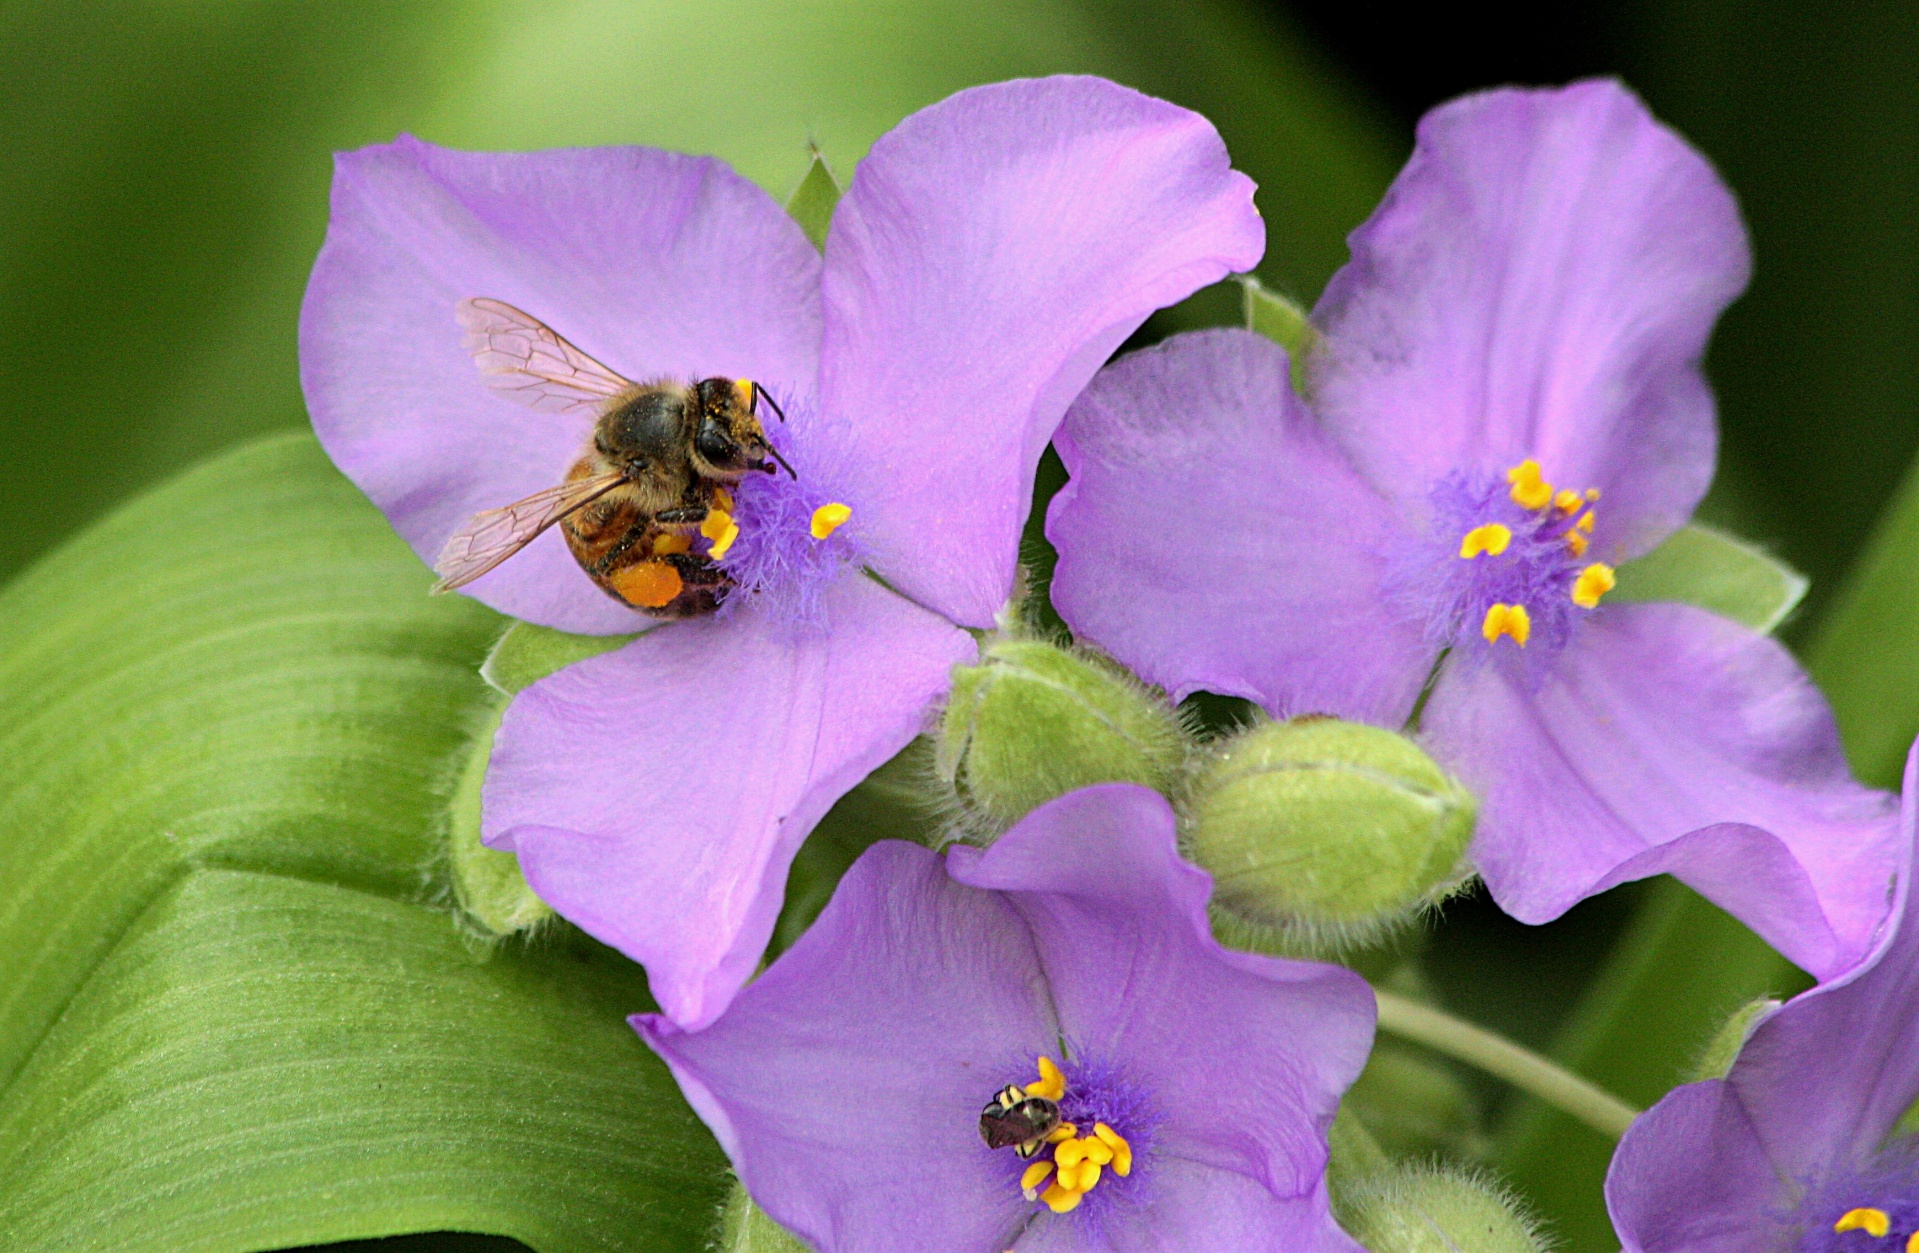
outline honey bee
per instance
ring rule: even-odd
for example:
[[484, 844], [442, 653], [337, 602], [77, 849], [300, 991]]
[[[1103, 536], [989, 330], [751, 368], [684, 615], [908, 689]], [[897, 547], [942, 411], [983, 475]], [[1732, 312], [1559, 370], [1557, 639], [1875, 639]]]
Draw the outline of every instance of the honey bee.
[[1061, 1125], [1058, 1103], [1046, 1098], [1029, 1095], [1018, 1085], [1009, 1085], [996, 1094], [983, 1109], [980, 1116], [980, 1134], [989, 1149], [1012, 1147], [1021, 1159], [1034, 1157], [1048, 1136]]
[[[757, 413], [761, 399], [784, 421], [783, 411], [755, 381], [720, 378], [634, 383], [599, 363], [530, 315], [495, 299], [462, 300], [456, 314], [485, 382], [497, 391], [547, 413], [596, 412], [598, 417], [589, 440], [560, 483], [516, 502], [475, 515], [448, 539], [435, 565], [437, 594], [459, 588], [492, 570], [557, 523], [575, 559], [594, 583], [616, 600], [653, 617], [675, 619], [710, 613], [723, 601], [733, 581], [713, 559], [733, 541], [731, 488], [750, 472], [792, 472], [768, 440]], [[713, 541], [708, 555], [692, 552], [696, 532]]]

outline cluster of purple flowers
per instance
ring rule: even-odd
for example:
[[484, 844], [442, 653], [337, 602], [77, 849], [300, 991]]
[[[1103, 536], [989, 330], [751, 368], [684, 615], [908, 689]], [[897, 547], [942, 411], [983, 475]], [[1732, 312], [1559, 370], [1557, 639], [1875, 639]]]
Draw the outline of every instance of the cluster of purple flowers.
[[[563, 482], [595, 419], [579, 405], [532, 413], [486, 385], [454, 321], [461, 301], [488, 297], [527, 311], [626, 379], [748, 379], [779, 406], [768, 437], [793, 474], [738, 483], [706, 552], [736, 589], [715, 615], [658, 623], [602, 592], [549, 531], [468, 589], [513, 617], [570, 632], [636, 637], [527, 687], [506, 710], [485, 779], [483, 834], [562, 916], [646, 965], [660, 1013], [635, 1018], [767, 1212], [818, 1249], [1353, 1249], [1327, 1201], [1327, 1130], [1371, 1046], [1374, 1006], [1365, 983], [1338, 967], [1227, 951], [1211, 935], [1208, 876], [1182, 861], [1173, 809], [1148, 788], [1103, 784], [1043, 806], [985, 850], [878, 843], [853, 866], [818, 921], [756, 980], [797, 848], [832, 804], [915, 737], [1012, 593], [1034, 471], [1050, 440], [1071, 474], [1045, 520], [1060, 557], [1053, 601], [1073, 631], [1177, 699], [1201, 690], [1253, 699], [1275, 717], [1321, 713], [1407, 731], [1482, 799], [1472, 861], [1508, 913], [1538, 923], [1619, 882], [1670, 872], [1721, 904], [1826, 984], [1760, 1023], [1728, 1077], [1675, 1092], [1628, 1134], [1609, 1192], [1628, 1249], [1919, 1249], [1919, 1151], [1885, 1139], [1919, 1087], [1919, 924], [1906, 919], [1913, 815], [1849, 778], [1826, 704], [1786, 652], [1766, 637], [1686, 605], [1608, 603], [1616, 569], [1684, 525], [1711, 480], [1716, 423], [1699, 362], [1713, 322], [1746, 282], [1748, 249], [1732, 198], [1705, 162], [1615, 83], [1479, 94], [1442, 107], [1317, 308], [1304, 362], [1248, 331], [1190, 333], [1101, 367], [1151, 312], [1260, 260], [1264, 228], [1213, 127], [1195, 114], [1094, 78], [1052, 78], [972, 89], [914, 115], [874, 145], [838, 206], [822, 256], [777, 204], [718, 162], [635, 148], [474, 155], [405, 140], [340, 158], [330, 227], [301, 320], [303, 382], [325, 448], [428, 562], [469, 518]], [[982, 1103], [1020, 1137], [995, 1149], [980, 1137]]]

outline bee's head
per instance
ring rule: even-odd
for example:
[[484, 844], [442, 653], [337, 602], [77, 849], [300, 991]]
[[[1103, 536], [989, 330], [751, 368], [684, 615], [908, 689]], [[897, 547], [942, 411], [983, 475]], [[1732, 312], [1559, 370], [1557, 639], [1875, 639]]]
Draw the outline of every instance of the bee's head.
[[776, 472], [775, 462], [784, 464], [770, 444], [757, 412], [759, 400], [765, 393], [751, 380], [708, 378], [696, 384], [700, 413], [693, 441], [693, 454], [701, 472], [712, 477], [737, 480], [749, 471]]

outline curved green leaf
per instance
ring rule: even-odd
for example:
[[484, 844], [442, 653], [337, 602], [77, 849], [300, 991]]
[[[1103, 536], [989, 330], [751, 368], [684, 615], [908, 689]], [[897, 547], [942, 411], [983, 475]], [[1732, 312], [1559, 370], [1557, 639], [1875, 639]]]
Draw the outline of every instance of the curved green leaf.
[[1807, 578], [1761, 549], [1707, 525], [1695, 523], [1679, 529], [1654, 550], [1620, 567], [1611, 599], [1619, 601], [1676, 601], [1704, 608], [1764, 633], [1774, 631], [1800, 602], [1809, 587]]
[[472, 945], [452, 922], [439, 850], [449, 795], [473, 734], [498, 699], [475, 673], [502, 621], [466, 598], [425, 596], [429, 574], [306, 436], [272, 438], [219, 459], [113, 514], [0, 595], [0, 878], [8, 887], [0, 923], [0, 1226], [13, 1250], [240, 1251], [439, 1228], [513, 1235], [545, 1251], [700, 1248], [726, 1184], [723, 1157], [621, 1017], [649, 1004], [639, 968], [563, 927], [539, 944]]

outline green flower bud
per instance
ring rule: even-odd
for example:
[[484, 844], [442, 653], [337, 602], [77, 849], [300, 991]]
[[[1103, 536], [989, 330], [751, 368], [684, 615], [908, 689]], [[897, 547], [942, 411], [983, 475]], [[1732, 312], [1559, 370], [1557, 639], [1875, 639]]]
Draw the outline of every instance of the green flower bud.
[[493, 741], [505, 708], [503, 701], [476, 735], [448, 802], [446, 856], [460, 918], [475, 938], [491, 943], [513, 934], [534, 930], [554, 917], [553, 911], [527, 885], [514, 854], [485, 847], [481, 842], [481, 791]]
[[1336, 1215], [1347, 1231], [1371, 1253], [1542, 1253], [1548, 1246], [1535, 1225], [1508, 1193], [1480, 1176], [1438, 1165], [1407, 1165], [1379, 1171], [1341, 1185], [1336, 1195]]
[[1389, 731], [1325, 717], [1304, 717], [1281, 723], [1265, 722], [1219, 744], [1190, 786], [1185, 814], [1190, 856], [1215, 877], [1214, 907], [1224, 940], [1248, 947], [1339, 947], [1367, 941], [1457, 890], [1471, 874], [1465, 856], [1476, 818], [1476, 801], [1410, 740]]
[[1747, 1038], [1762, 1017], [1783, 1003], [1771, 997], [1760, 997], [1743, 1006], [1727, 1019], [1702, 1051], [1686, 1081], [1691, 1082], [1724, 1077], [1736, 1059]]
[[978, 664], [956, 667], [936, 746], [935, 766], [971, 824], [983, 835], [1000, 832], [1043, 803], [1077, 789], [1102, 782], [1134, 781], [1170, 794], [1177, 788], [1188, 744], [1175, 709], [1115, 666], [1088, 653], [1036, 640], [1003, 637], [986, 644]]
[[812, 1253], [808, 1245], [779, 1225], [754, 1203], [743, 1186], [735, 1182], [720, 1212], [720, 1235], [717, 1245], [718, 1253]]

